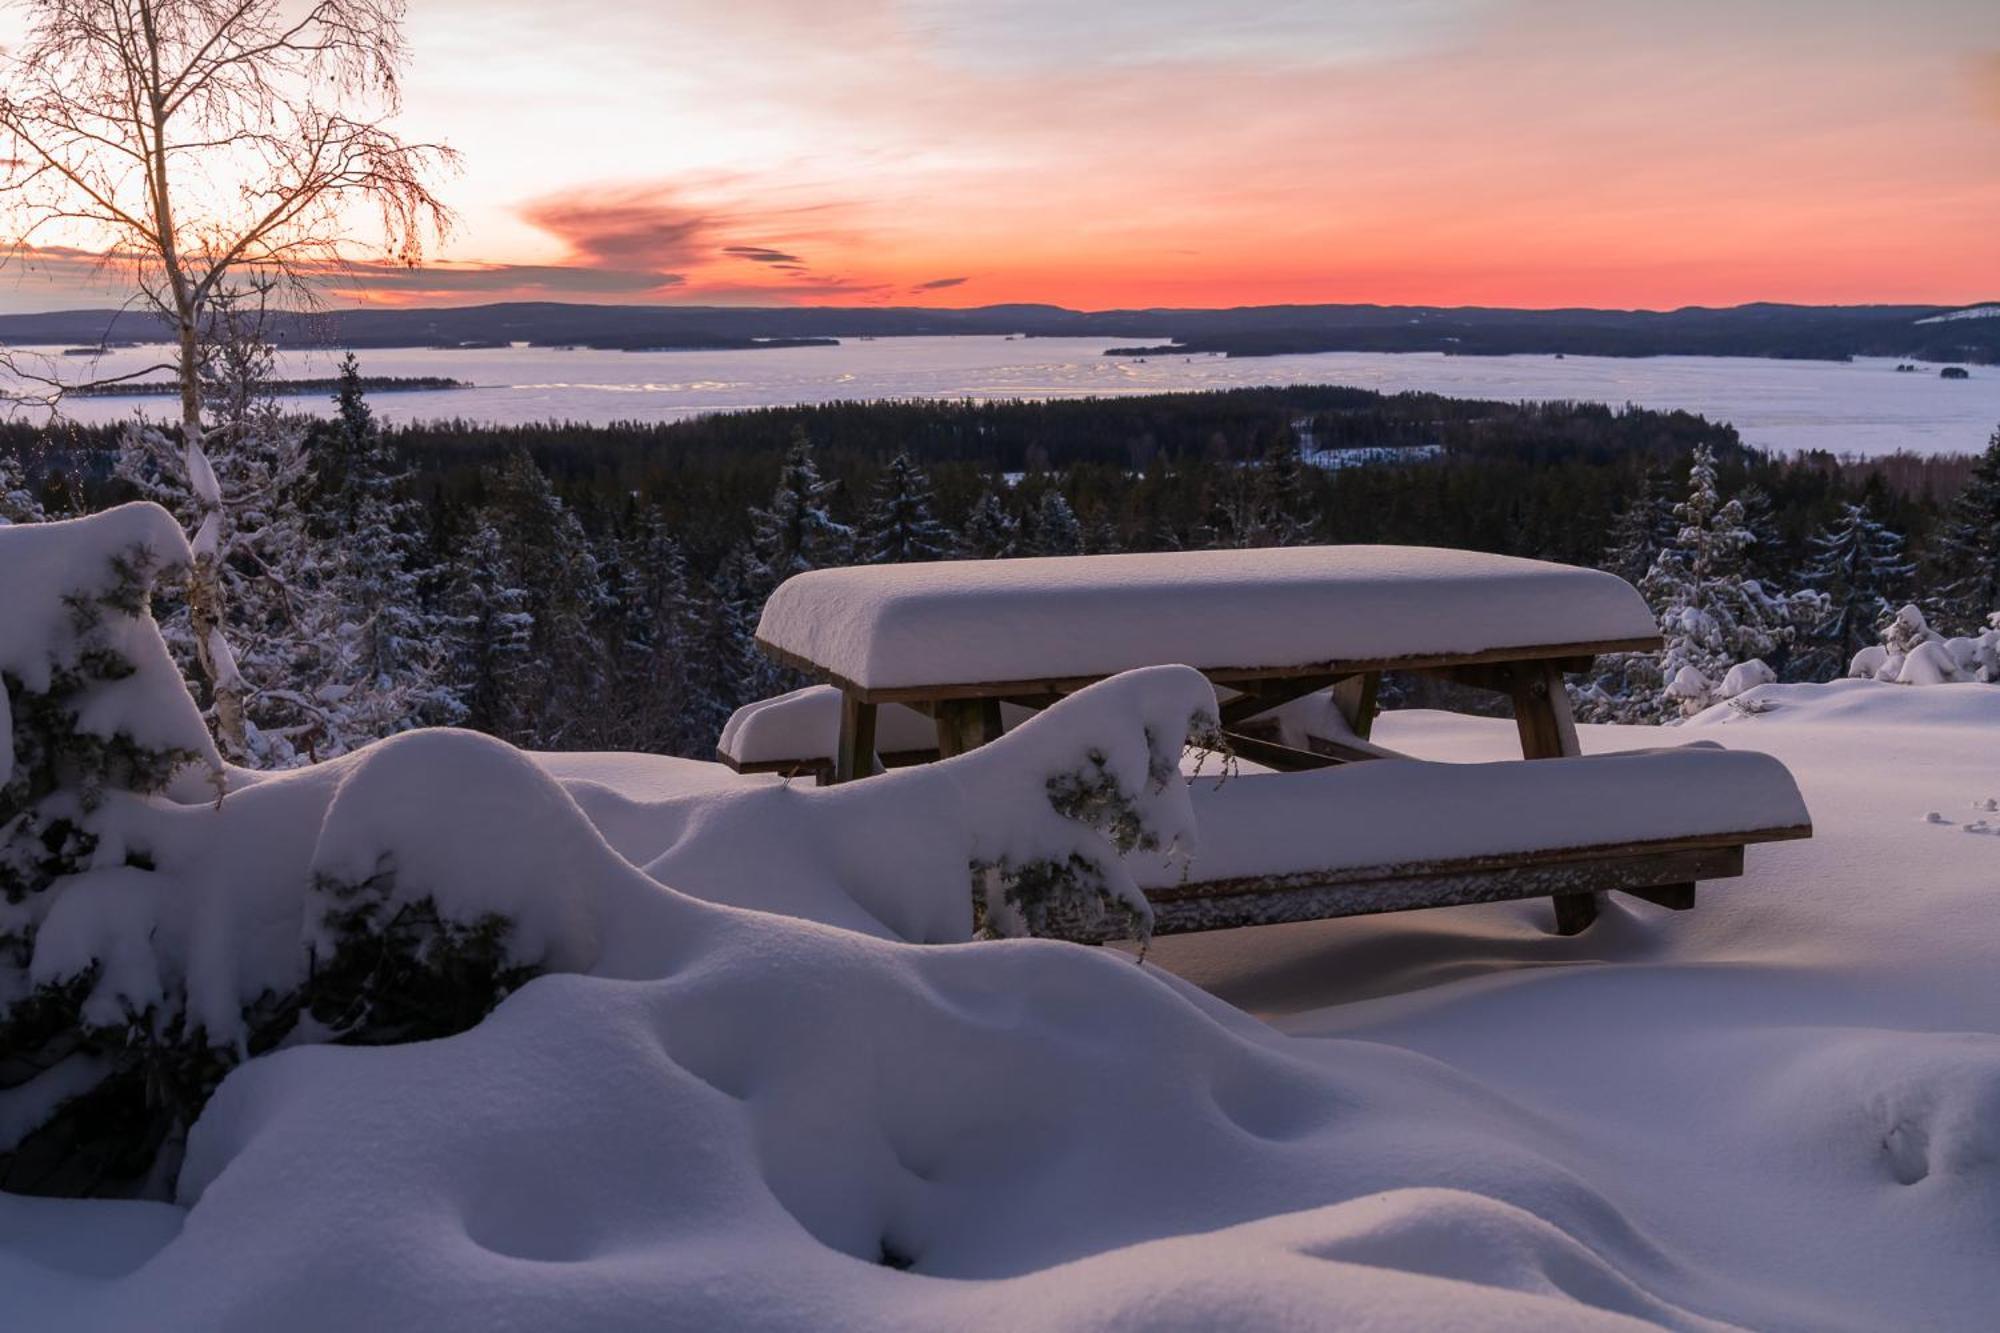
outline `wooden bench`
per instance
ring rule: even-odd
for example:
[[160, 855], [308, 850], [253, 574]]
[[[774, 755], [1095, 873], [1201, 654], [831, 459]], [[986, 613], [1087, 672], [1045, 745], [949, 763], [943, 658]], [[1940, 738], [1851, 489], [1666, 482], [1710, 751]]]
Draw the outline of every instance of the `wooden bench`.
[[1345, 766], [1308, 775], [1241, 775], [1219, 785], [1197, 780], [1193, 792], [1201, 844], [1192, 867], [1163, 861], [1134, 871], [1155, 911], [1155, 933], [1163, 934], [1538, 897], [1564, 904], [1615, 890], [1676, 911], [1693, 907], [1697, 882], [1739, 876], [1747, 844], [1809, 838], [1812, 826], [1802, 798], [1785, 766], [1765, 754], [1702, 745], [1537, 762], [1446, 764], [1419, 761]]
[[[1238, 756], [1290, 774], [1378, 760], [1386, 753], [1369, 741], [1380, 677], [1390, 671], [1432, 675], [1509, 699], [1525, 759], [1554, 760], [1581, 754], [1562, 676], [1587, 670], [1598, 654], [1659, 648], [1653, 614], [1631, 585], [1607, 573], [1509, 557], [1425, 547], [1290, 548], [865, 566], [812, 571], [785, 581], [768, 600], [756, 635], [761, 650], [838, 691], [831, 760], [812, 766], [835, 783], [863, 778], [895, 760], [951, 757], [1000, 737], [1006, 709], [1038, 710], [1100, 679], [1143, 666], [1180, 662], [1202, 671], [1217, 688], [1221, 728]], [[1566, 935], [1589, 926], [1605, 887], [1692, 901], [1679, 886], [1739, 870], [1745, 842], [1805, 835], [1788, 826], [1728, 832], [1714, 847], [1540, 847], [1448, 866], [1427, 855], [1371, 867], [1313, 867], [1310, 873], [1354, 891], [1310, 900], [1304, 884], [1266, 885], [1256, 914], [1279, 920], [1278, 892], [1323, 908], [1407, 896], [1413, 906], [1549, 894]], [[1330, 697], [1343, 723], [1298, 746], [1248, 724], [1319, 693]], [[931, 721], [934, 747], [907, 751], [887, 739], [882, 710], [893, 707], [897, 735], [911, 735], [906, 712]], [[1244, 897], [1205, 878], [1206, 891], [1160, 886], [1160, 905]], [[1219, 905], [1167, 912], [1177, 920], [1223, 920]]]

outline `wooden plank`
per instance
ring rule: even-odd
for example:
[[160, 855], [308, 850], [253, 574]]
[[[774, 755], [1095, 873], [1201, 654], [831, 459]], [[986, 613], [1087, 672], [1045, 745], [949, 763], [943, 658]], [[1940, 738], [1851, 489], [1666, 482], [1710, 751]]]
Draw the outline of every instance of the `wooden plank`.
[[1240, 695], [1221, 704], [1219, 712], [1221, 726], [1228, 728], [1275, 708], [1340, 684], [1346, 677], [1328, 675], [1284, 678], [1271, 682], [1244, 682], [1238, 687], [1244, 691]]
[[1305, 771], [1328, 767], [1345, 761], [1338, 756], [1324, 755], [1249, 735], [1239, 731], [1224, 731], [1225, 739], [1236, 756], [1281, 772]]
[[1540, 897], [1589, 898], [1580, 888], [1634, 892], [1741, 874], [1741, 848], [1672, 849], [1553, 862], [1491, 865], [1483, 867], [1391, 867], [1377, 876], [1351, 872], [1324, 878], [1306, 874], [1240, 882], [1232, 892], [1206, 892], [1221, 885], [1192, 884], [1147, 893], [1155, 909], [1155, 934], [1171, 934]]
[[[1366, 672], [1423, 671], [1483, 664], [1528, 661], [1554, 661], [1571, 670], [1573, 665], [1607, 653], [1657, 651], [1663, 644], [1657, 635], [1642, 638], [1545, 645], [1524, 645], [1466, 653], [1416, 654], [1387, 658], [1343, 660], [1281, 666], [1224, 666], [1201, 668], [1203, 674], [1220, 685], [1316, 676], [1348, 676]], [[758, 646], [768, 657], [876, 703], [963, 698], [1007, 698], [1019, 696], [1058, 696], [1071, 693], [1116, 672], [1020, 680], [980, 682], [948, 682], [867, 689], [812, 661], [758, 640]]]
[[875, 750], [877, 706], [860, 698], [852, 692], [843, 692], [839, 731], [834, 760], [832, 781], [836, 783], [852, 781], [872, 774], [875, 766]]

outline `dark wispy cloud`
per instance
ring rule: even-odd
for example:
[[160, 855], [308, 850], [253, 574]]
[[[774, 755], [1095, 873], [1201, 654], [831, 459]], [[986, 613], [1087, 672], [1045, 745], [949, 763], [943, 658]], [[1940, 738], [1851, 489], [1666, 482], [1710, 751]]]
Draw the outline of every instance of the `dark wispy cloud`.
[[783, 251], [760, 246], [740, 245], [723, 246], [722, 253], [728, 255], [761, 263], [794, 267], [802, 265], [800, 257]]
[[967, 282], [970, 278], [963, 276], [934, 279], [917, 284], [910, 289], [914, 291], [930, 291], [946, 289], [958, 286]]
[[638, 185], [566, 194], [529, 201], [518, 209], [521, 219], [559, 239], [582, 265], [599, 268], [677, 272], [707, 260], [715, 253], [723, 220], [711, 210], [689, 204], [662, 186]]

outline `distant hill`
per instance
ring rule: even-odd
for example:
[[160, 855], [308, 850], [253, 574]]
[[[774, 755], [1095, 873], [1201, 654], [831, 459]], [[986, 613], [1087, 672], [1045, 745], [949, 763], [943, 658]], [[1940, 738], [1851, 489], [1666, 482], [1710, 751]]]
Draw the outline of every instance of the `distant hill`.
[[[961, 334], [1100, 337], [1134, 340], [1120, 355], [1218, 353], [1234, 356], [1330, 351], [1424, 351], [1479, 355], [1527, 353], [1638, 356], [1681, 354], [1826, 359], [1871, 355], [1938, 361], [2000, 363], [2000, 319], [1970, 317], [1992, 311], [1993, 305], [1800, 306], [1772, 304], [1652, 311], [1353, 305], [1293, 305], [1208, 309], [1070, 310], [1050, 305], [1018, 304], [968, 308], [614, 306], [545, 302], [421, 309], [354, 309], [277, 317], [273, 334], [282, 345], [366, 348], [500, 346], [512, 343], [621, 349], [710, 349], [797, 345], [846, 338]], [[105, 309], [0, 316], [0, 343], [88, 345], [159, 340], [164, 331], [150, 315]]]

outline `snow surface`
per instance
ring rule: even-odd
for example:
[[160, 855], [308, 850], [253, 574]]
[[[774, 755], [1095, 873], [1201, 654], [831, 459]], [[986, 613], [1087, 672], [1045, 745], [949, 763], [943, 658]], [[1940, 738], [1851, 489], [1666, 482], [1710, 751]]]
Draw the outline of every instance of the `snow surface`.
[[1419, 547], [1339, 546], [920, 563], [814, 570], [789, 579], [767, 600], [757, 637], [867, 689], [1095, 676], [1169, 661], [1204, 668], [1274, 668], [1529, 646], [1612, 641], [1657, 636], [1657, 621], [1635, 589], [1609, 573], [1505, 556]]
[[[1550, 935], [1545, 902], [1507, 904], [1158, 940], [1143, 968], [1118, 951], [1027, 941], [926, 948], [665, 894], [604, 845], [590, 855], [600, 894], [658, 905], [650, 979], [553, 976], [529, 984], [472, 1033], [418, 1046], [289, 1050], [233, 1073], [196, 1129], [179, 1206], [0, 1198], [0, 1275], [15, 1316], [38, 1328], [1212, 1328], [1987, 1328], [2000, 1285], [1990, 1243], [2000, 1219], [2000, 978], [1992, 966], [2000, 840], [1958, 832], [2000, 788], [1990, 757], [2000, 692], [1972, 684], [1906, 691], [1862, 681], [1753, 690], [1775, 706], [1753, 717], [1722, 706], [1693, 720], [1685, 734], [1772, 751], [1793, 767], [1819, 820], [1815, 841], [1753, 849], [1747, 878], [1714, 886], [1688, 915], [1616, 899], [1584, 937]], [[1377, 723], [1383, 742], [1439, 759], [1492, 759], [1517, 743], [1508, 722], [1392, 712]], [[702, 799], [693, 776], [593, 757], [561, 781], [625, 799]], [[1582, 727], [1588, 749], [1657, 745], [1656, 729]], [[762, 779], [711, 787], [808, 797], [812, 789]], [[826, 793], [913, 790], [894, 775]], [[796, 807], [770, 810], [770, 842]]]
[[[2000, 838], [1982, 834], [2000, 813], [2000, 691], [1978, 684], [1759, 686], [1670, 735], [1774, 754], [1791, 768], [1815, 814], [1815, 840], [1752, 850], [1747, 878], [1707, 887], [1690, 915], [1619, 900], [1580, 938], [1550, 934], [1546, 902], [1504, 904], [1159, 940], [1142, 967], [1126, 952], [1031, 940], [969, 943], [968, 865], [1034, 857], [1096, 858], [1127, 892], [1107, 831], [1054, 815], [1045, 777], [1100, 763], [1160, 843], [1202, 859], [1197, 789], [1171, 777], [1179, 730], [1214, 697], [1187, 668], [1159, 667], [1108, 680], [959, 759], [826, 789], [634, 755], [534, 758], [471, 732], [412, 732], [313, 768], [234, 781], [220, 801], [107, 796], [99, 868], [52, 886], [34, 961], [42, 977], [103, 963], [91, 1003], [111, 1008], [184, 989], [191, 1020], [225, 1035], [246, 998], [293, 985], [314, 927], [315, 878], [393, 873], [393, 894], [428, 893], [453, 914], [501, 905], [521, 918], [520, 955], [553, 967], [459, 1037], [383, 1048], [299, 1045], [238, 1067], [194, 1126], [175, 1204], [0, 1198], [0, 1287], [12, 1322], [39, 1329], [968, 1329], [1180, 1327], [1982, 1329], [2000, 1298], [2000, 970]], [[1773, 800], [1754, 754], [1695, 751], [1519, 765], [1521, 775], [1686, 764], [1685, 783], [1619, 819], [1683, 806]], [[1384, 745], [1459, 764], [1503, 757], [1518, 743], [1511, 721], [1389, 713], [1376, 726]], [[91, 1075], [72, 1062], [0, 1096], [0, 1126], [18, 1126]], [[23, 623], [60, 635], [6, 565], [8, 673], [39, 660], [11, 635]], [[1415, 792], [1394, 819], [1457, 838], [1466, 808]], [[1582, 727], [1590, 751], [1655, 747], [1658, 729]], [[71, 534], [94, 543], [151, 521], [129, 517]], [[1425, 766], [1382, 760], [1387, 782]]]

